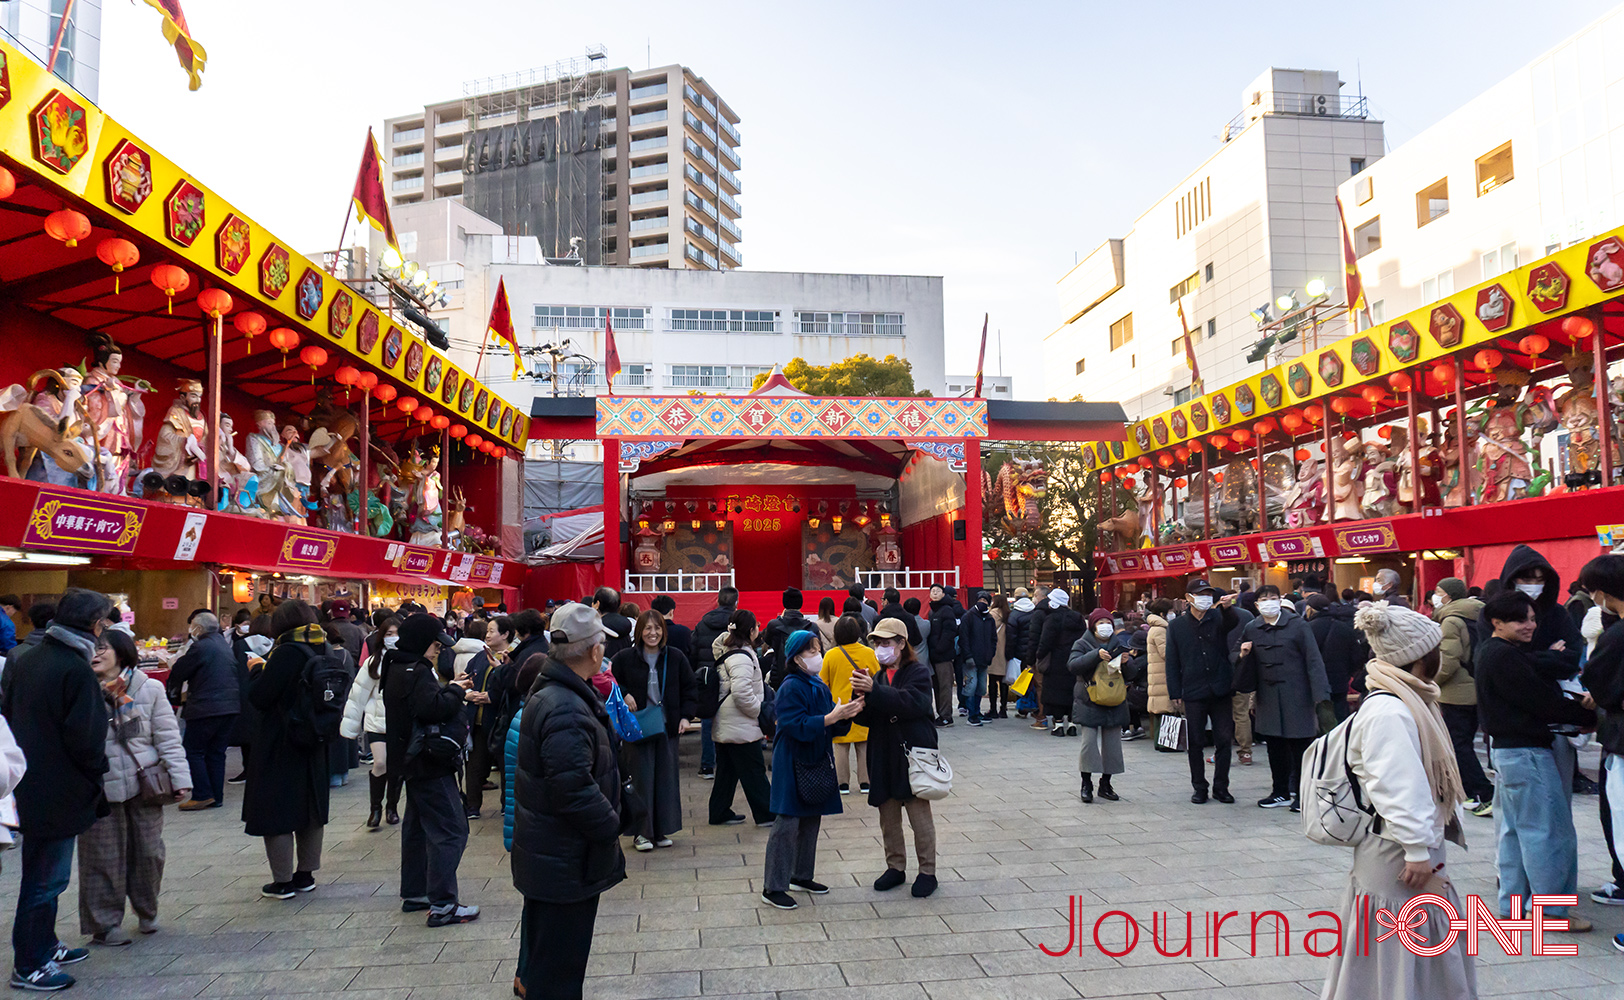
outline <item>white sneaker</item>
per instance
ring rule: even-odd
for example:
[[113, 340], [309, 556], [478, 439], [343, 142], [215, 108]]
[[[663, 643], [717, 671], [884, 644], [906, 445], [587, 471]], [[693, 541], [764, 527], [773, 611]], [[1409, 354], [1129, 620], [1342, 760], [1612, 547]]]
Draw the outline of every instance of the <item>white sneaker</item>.
[[659, 848], [668, 848], [673, 846], [673, 841], [669, 838], [662, 838], [654, 842], [654, 847]]
[[1620, 906], [1624, 904], [1624, 889], [1611, 882], [1589, 893], [1592, 901], [1604, 905]]
[[654, 844], [647, 838], [639, 835], [634, 837], [634, 848], [640, 852], [646, 852], [654, 850]]

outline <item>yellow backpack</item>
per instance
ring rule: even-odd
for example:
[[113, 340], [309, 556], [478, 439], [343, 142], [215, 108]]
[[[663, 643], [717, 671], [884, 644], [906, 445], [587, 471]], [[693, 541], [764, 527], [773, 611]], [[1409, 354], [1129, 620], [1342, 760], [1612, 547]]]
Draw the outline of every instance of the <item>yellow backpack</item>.
[[1122, 658], [1120, 655], [1100, 663], [1086, 689], [1088, 697], [1095, 706], [1108, 708], [1120, 705], [1126, 700], [1127, 691], [1125, 679], [1121, 669]]

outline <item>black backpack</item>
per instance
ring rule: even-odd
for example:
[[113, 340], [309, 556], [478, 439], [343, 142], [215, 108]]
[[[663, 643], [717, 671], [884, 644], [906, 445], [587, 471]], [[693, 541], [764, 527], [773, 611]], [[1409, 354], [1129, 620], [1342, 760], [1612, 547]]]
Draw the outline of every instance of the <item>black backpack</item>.
[[720, 688], [720, 663], [710, 662], [700, 666], [694, 674], [698, 693], [697, 698], [697, 716], [703, 720], [713, 719], [717, 712], [721, 701]]
[[309, 657], [299, 679], [296, 699], [288, 714], [288, 730], [294, 745], [309, 749], [338, 738], [349, 689], [353, 679], [347, 667], [344, 652], [330, 650], [324, 654]]

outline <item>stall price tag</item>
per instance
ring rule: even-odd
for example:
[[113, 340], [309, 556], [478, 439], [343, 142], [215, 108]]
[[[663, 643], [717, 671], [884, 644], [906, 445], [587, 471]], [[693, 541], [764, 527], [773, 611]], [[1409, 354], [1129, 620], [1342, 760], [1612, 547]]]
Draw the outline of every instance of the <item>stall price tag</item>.
[[207, 521], [207, 515], [200, 511], [192, 511], [187, 514], [176, 549], [174, 558], [178, 561], [194, 561]]
[[43, 489], [38, 495], [23, 535], [23, 548], [37, 546], [59, 551], [133, 553], [146, 515], [146, 508], [139, 504], [98, 497], [82, 497], [72, 492]]
[[470, 578], [476, 557], [470, 554], [465, 554], [450, 568], [449, 577], [454, 582], [466, 582]]
[[1611, 548], [1624, 543], [1624, 524], [1613, 524], [1609, 525], [1597, 525], [1596, 530], [1600, 546]]

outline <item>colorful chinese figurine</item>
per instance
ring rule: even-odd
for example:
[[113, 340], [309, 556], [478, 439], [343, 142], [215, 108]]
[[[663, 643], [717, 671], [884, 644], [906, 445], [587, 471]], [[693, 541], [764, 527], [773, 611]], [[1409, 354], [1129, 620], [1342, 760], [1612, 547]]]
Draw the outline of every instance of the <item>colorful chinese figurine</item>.
[[1284, 498], [1286, 527], [1299, 528], [1321, 522], [1326, 509], [1324, 479], [1319, 460], [1310, 458], [1298, 464], [1295, 481], [1288, 490]]
[[1407, 434], [1404, 428], [1394, 428], [1390, 443], [1379, 440], [1365, 444], [1364, 482], [1361, 503], [1365, 516], [1374, 518], [1389, 516], [1397, 510], [1398, 465], [1394, 457], [1396, 451], [1402, 451], [1407, 441]]
[[219, 445], [218, 464], [221, 494], [218, 500], [218, 509], [235, 513], [245, 513], [245, 507], [252, 504], [250, 486], [255, 480], [253, 466], [245, 455], [237, 449], [234, 440], [234, 420], [228, 413], [222, 412], [219, 421]]
[[178, 379], [177, 384], [178, 396], [171, 405], [159, 430], [151, 469], [166, 477], [178, 475], [189, 480], [201, 479], [206, 475], [208, 464], [205, 442], [207, 426], [203, 418], [202, 403], [203, 385], [196, 379]]
[[1331, 436], [1332, 494], [1330, 520], [1358, 520], [1364, 518], [1362, 501], [1364, 489], [1363, 479], [1365, 447], [1360, 438], [1346, 439], [1334, 432]]
[[123, 349], [106, 333], [94, 333], [91, 340], [92, 366], [84, 377], [83, 394], [87, 412], [100, 452], [100, 491], [123, 495], [129, 492], [133, 476], [136, 453], [143, 441], [145, 405], [141, 395], [153, 388], [144, 379], [126, 383], [119, 375], [123, 360]]
[[1522, 439], [1522, 427], [1515, 410], [1504, 407], [1495, 407], [1489, 411], [1481, 427], [1477, 464], [1481, 477], [1477, 499], [1479, 503], [1500, 501], [1524, 495], [1534, 477], [1529, 456], [1529, 449]]

